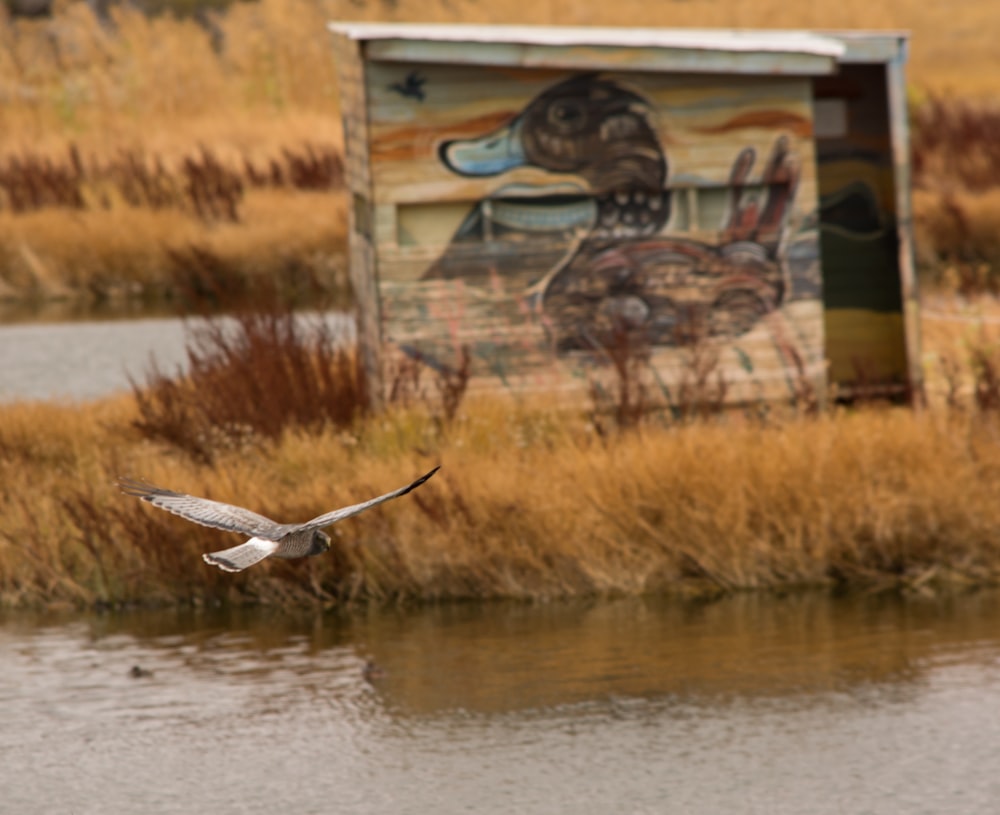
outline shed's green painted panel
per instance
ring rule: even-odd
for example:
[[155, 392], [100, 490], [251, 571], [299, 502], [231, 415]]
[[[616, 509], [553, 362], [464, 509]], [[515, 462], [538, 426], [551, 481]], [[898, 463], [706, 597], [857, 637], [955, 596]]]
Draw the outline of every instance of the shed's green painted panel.
[[821, 250], [830, 380], [844, 390], [854, 387], [872, 388], [880, 383], [900, 384], [909, 382], [899, 250], [896, 185], [885, 66], [876, 64], [846, 64], [838, 76], [814, 81], [816, 97], [824, 103], [843, 107], [843, 133], [820, 134], [816, 141], [821, 204]]

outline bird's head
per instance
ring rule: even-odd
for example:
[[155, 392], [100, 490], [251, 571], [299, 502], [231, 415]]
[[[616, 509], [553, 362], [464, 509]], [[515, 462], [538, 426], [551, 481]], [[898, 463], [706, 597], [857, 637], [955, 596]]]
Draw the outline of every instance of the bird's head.
[[307, 555], [312, 556], [323, 554], [328, 551], [331, 545], [331, 539], [326, 533], [320, 530], [313, 531], [313, 534], [310, 549]]

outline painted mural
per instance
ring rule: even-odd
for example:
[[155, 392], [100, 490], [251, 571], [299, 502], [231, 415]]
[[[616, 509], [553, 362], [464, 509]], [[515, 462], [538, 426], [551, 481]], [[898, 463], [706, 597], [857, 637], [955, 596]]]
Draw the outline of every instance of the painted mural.
[[[633, 77], [581, 72], [544, 83], [533, 77], [537, 90], [512, 110], [503, 105], [517, 96], [509, 90], [498, 96], [499, 111], [491, 116], [482, 101], [469, 105], [472, 114], [458, 123], [441, 121], [442, 138], [416, 138], [407, 146], [412, 157], [423, 151], [453, 183], [455, 203], [437, 206], [436, 213], [458, 221], [440, 250], [416, 271], [400, 251], [400, 272], [381, 275], [387, 334], [401, 348], [424, 359], [447, 357], [459, 343], [470, 346], [485, 373], [505, 378], [528, 371], [574, 372], [601, 359], [601, 351], [627, 334], [630, 344], [651, 347], [655, 364], [668, 371], [682, 348], [708, 341], [726, 349], [734, 369], [787, 382], [822, 368], [822, 307], [819, 280], [814, 158], [809, 140], [808, 89], [789, 82], [746, 84], [741, 93], [692, 79], [682, 86], [644, 87]], [[417, 75], [404, 71], [383, 85], [416, 104], [434, 103], [434, 71]], [[420, 207], [409, 203], [395, 219], [399, 244], [419, 243]], [[399, 127], [375, 146], [383, 158], [400, 157]], [[459, 203], [472, 190], [482, 193], [471, 202]], [[447, 326], [448, 341], [435, 328]]]

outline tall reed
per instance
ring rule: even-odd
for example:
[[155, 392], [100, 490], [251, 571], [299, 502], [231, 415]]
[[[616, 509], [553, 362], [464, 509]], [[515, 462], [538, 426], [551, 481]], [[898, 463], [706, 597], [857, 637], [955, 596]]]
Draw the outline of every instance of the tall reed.
[[140, 416], [132, 425], [148, 439], [163, 441], [204, 463], [213, 464], [219, 448], [244, 447], [260, 439], [276, 439], [288, 428], [318, 429], [327, 424], [348, 428], [364, 411], [368, 403], [365, 378], [358, 356], [319, 319], [297, 318], [289, 309], [253, 306], [240, 310], [232, 321], [213, 317], [190, 328], [187, 346], [187, 374], [166, 374], [154, 364], [145, 383], [133, 381], [133, 391]]

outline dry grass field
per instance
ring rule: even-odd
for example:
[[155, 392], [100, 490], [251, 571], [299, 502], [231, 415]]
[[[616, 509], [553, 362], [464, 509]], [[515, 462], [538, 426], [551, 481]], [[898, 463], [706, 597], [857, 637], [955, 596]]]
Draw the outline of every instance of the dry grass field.
[[[82, 406], [25, 403], [0, 407], [0, 605], [242, 601], [296, 603], [511, 597], [524, 599], [662, 591], [711, 592], [806, 585], [894, 586], [916, 591], [1000, 580], [1000, 507], [994, 486], [1000, 470], [1000, 312], [993, 297], [1000, 243], [1000, 161], [995, 153], [1000, 64], [993, 53], [1000, 6], [895, 0], [802, 6], [733, 0], [602, 4], [547, 0], [533, 4], [262, 0], [239, 4], [214, 18], [225, 45], [217, 51], [207, 31], [193, 21], [115, 10], [112, 28], [97, 23], [82, 2], [63, 2], [53, 20], [0, 21], [0, 298], [79, 298], [108, 302], [166, 290], [210, 297], [255, 279], [277, 278], [311, 299], [343, 293], [344, 210], [336, 160], [340, 147], [335, 74], [324, 24], [331, 19], [606, 25], [906, 29], [914, 35], [909, 74], [915, 113], [916, 206], [922, 259], [941, 285], [926, 298], [923, 330], [931, 409], [919, 412], [879, 405], [814, 415], [728, 415], [690, 423], [653, 417], [622, 433], [585, 410], [557, 415], [537, 405], [450, 404], [434, 389], [378, 418], [350, 409], [363, 401], [348, 363], [318, 355], [338, 372], [308, 393], [323, 414], [267, 422], [292, 410], [231, 391], [224, 365], [203, 372], [221, 398], [210, 405], [191, 400], [190, 382], [150, 381], [133, 394]], [[333, 529], [334, 548], [327, 556], [297, 563], [269, 562], [233, 576], [204, 565], [199, 553], [236, 543], [234, 536], [194, 526], [121, 495], [112, 483], [118, 474], [245, 505], [284, 520], [299, 519], [385, 491], [439, 463], [442, 472], [413, 495]], [[255, 404], [253, 416], [226, 413], [233, 404]], [[288, 373], [277, 364], [266, 370], [279, 383]]]
[[[421, 410], [394, 414], [378, 422], [315, 431], [289, 430], [274, 442], [248, 434], [217, 453], [210, 466], [143, 438], [134, 429], [135, 404], [127, 399], [77, 409], [38, 404], [2, 408], [0, 513], [0, 597], [4, 605], [209, 602], [330, 603], [499, 598], [535, 599], [659, 592], [691, 593], [834, 585], [922, 589], [996, 582], [1000, 575], [1000, 510], [995, 485], [1000, 469], [1000, 428], [994, 415], [879, 409], [760, 425], [736, 419], [670, 428], [654, 424], [605, 442], [581, 416], [554, 416], [526, 405], [512, 412], [470, 403], [443, 434]], [[122, 472], [182, 490], [248, 506], [281, 520], [304, 519], [398, 486], [440, 462], [436, 478], [405, 499], [332, 528], [332, 552], [309, 561], [265, 563], [233, 576], [203, 564], [199, 554], [238, 543], [235, 535], [198, 527], [119, 494], [112, 481]]]
[[334, 18], [440, 22], [907, 30], [913, 35], [909, 77], [920, 132], [914, 136], [920, 155], [916, 200], [922, 264], [938, 272], [952, 259], [962, 262], [962, 278], [975, 279], [980, 262], [996, 267], [999, 169], [994, 137], [1000, 66], [995, 59], [993, 33], [1000, 24], [1000, 9], [988, 3], [954, 5], [897, 0], [795, 6], [764, 0], [698, 0], [652, 4], [626, 0], [613, 4], [553, 0], [532, 4], [469, 2], [269, 0], [233, 4], [227, 11], [210, 13], [211, 27], [172, 14], [148, 18], [129, 8], [112, 8], [110, 26], [97, 21], [83, 2], [64, 1], [51, 20], [0, 20], [0, 298], [35, 299], [82, 297], [101, 302], [177, 289], [176, 273], [195, 252], [213, 266], [247, 277], [306, 277], [314, 291], [342, 295], [345, 213], [338, 174], [313, 165], [296, 174], [295, 159], [336, 156], [341, 145], [335, 71], [325, 23]]
[[[419, 397], [394, 403], [386, 414], [368, 415], [350, 356], [283, 333], [281, 316], [243, 321], [244, 343], [227, 335], [190, 344], [195, 371], [189, 380], [149, 376], [130, 394], [81, 406], [29, 403], [0, 406], [0, 606], [240, 602], [327, 604], [486, 598], [542, 599], [661, 592], [698, 594], [807, 586], [846, 586], [931, 591], [1000, 581], [1000, 505], [995, 490], [1000, 468], [1000, 358], [994, 314], [973, 331], [953, 304], [942, 301], [928, 327], [928, 368], [938, 370], [930, 409], [918, 411], [875, 404], [814, 414], [800, 405], [682, 419], [660, 410], [623, 429], [586, 407], [558, 412], [539, 402], [463, 401], [451, 410], [430, 382]], [[237, 536], [191, 524], [120, 494], [113, 481], [121, 475], [253, 508], [279, 520], [302, 520], [399, 486], [437, 463], [443, 468], [433, 480], [406, 498], [332, 528], [333, 550], [323, 557], [290, 563], [269, 561], [234, 576], [203, 564], [199, 554], [238, 543]], [[255, 376], [241, 375], [252, 360]]]

